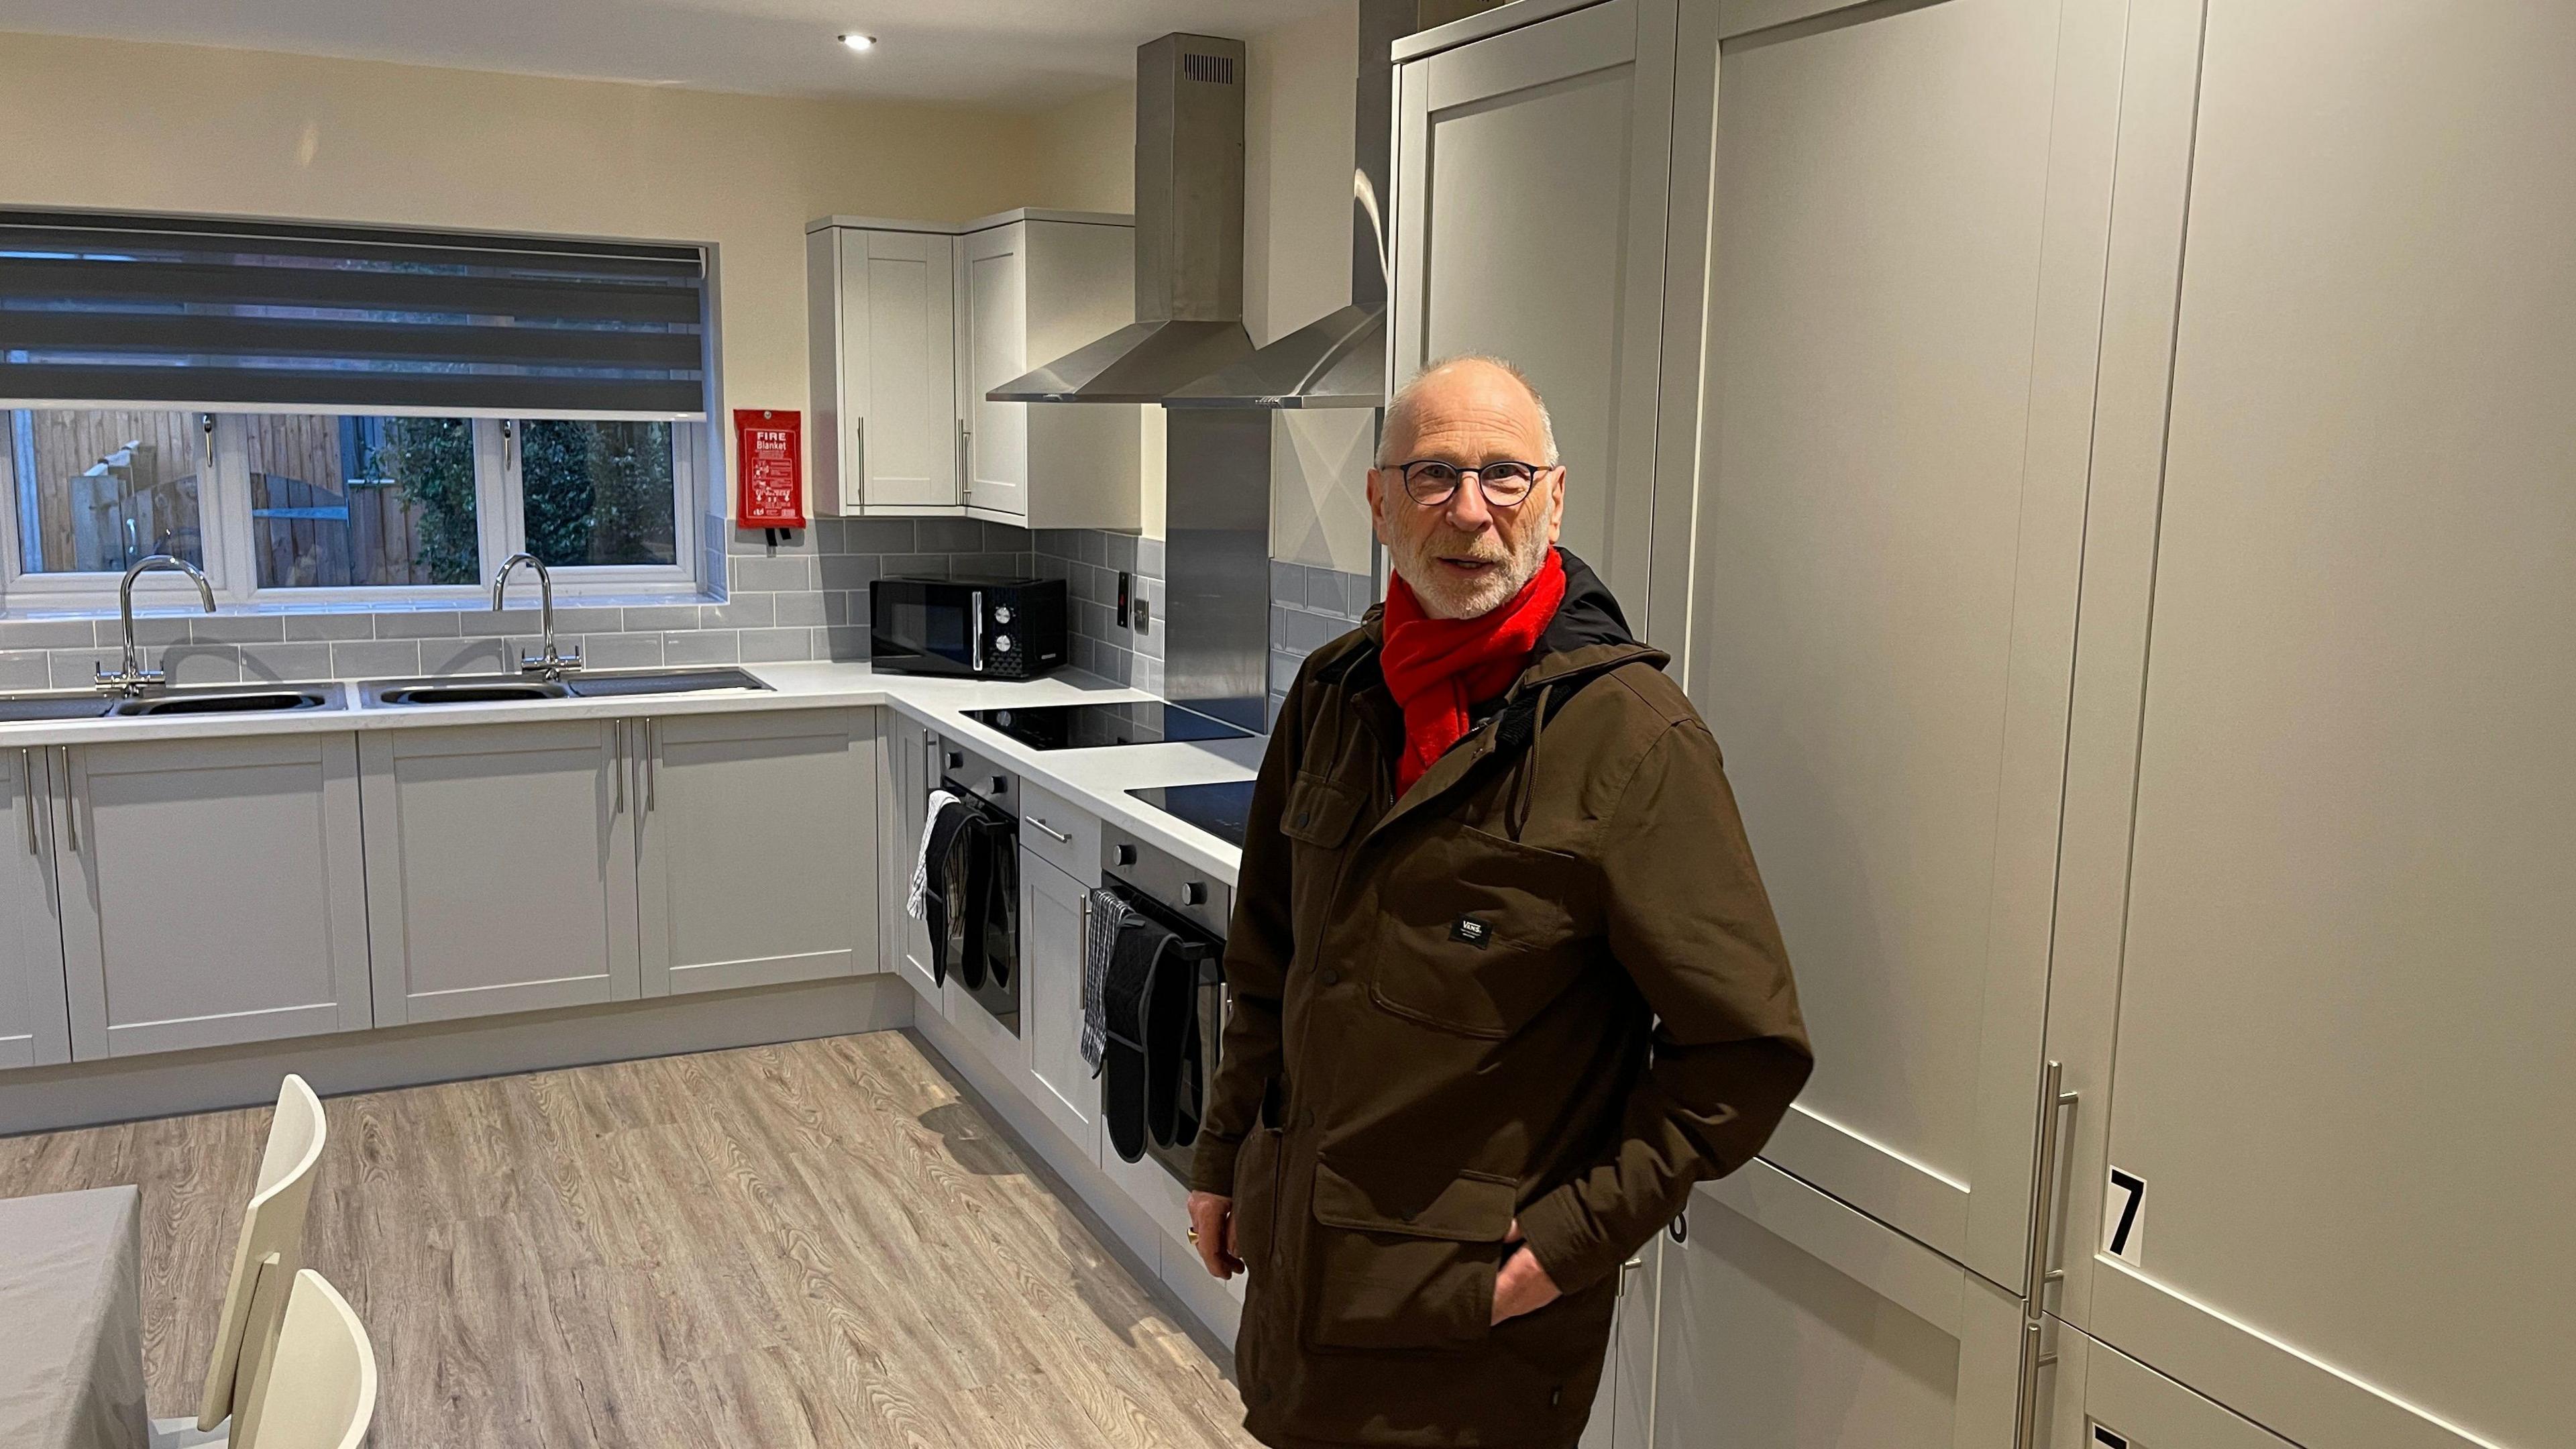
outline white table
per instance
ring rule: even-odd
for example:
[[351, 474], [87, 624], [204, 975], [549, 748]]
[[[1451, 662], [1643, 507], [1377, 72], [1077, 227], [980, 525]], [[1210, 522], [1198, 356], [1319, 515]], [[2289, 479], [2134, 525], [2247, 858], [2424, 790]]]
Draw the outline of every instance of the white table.
[[143, 1449], [149, 1443], [140, 1316], [139, 1189], [120, 1187], [0, 1200], [0, 1445], [29, 1449]]

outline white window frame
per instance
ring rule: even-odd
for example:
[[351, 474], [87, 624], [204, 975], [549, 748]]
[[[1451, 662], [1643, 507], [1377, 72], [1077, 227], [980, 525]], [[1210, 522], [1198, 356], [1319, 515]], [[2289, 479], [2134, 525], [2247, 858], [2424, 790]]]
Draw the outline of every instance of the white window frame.
[[[155, 408], [213, 418], [212, 462], [197, 475], [205, 571], [221, 604], [299, 612], [367, 612], [445, 606], [463, 609], [489, 607], [488, 580], [500, 563], [525, 545], [524, 497], [515, 438], [519, 417], [435, 409], [336, 410], [235, 407]], [[256, 530], [247, 457], [247, 416], [258, 413], [335, 416], [464, 416], [474, 423], [479, 567], [477, 584], [350, 588], [261, 587], [257, 578]], [[706, 489], [707, 425], [689, 419], [667, 419], [672, 425], [675, 563], [666, 565], [567, 566], [551, 570], [558, 598], [697, 599], [711, 595], [719, 582], [700, 579], [702, 521], [711, 505]], [[116, 611], [121, 574], [112, 572], [34, 573], [26, 571], [18, 524], [15, 450], [0, 446], [0, 610], [107, 614]], [[157, 607], [194, 600], [194, 586], [177, 573], [156, 572], [137, 581], [136, 595]], [[135, 408], [131, 402], [0, 401], [0, 412]], [[540, 420], [585, 420], [598, 414], [545, 414]]]

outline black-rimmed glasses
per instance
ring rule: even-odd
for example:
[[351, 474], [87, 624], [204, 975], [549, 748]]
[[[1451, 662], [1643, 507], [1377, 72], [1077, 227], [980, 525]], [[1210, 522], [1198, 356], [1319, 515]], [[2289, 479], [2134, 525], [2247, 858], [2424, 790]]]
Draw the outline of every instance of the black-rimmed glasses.
[[1511, 509], [1524, 501], [1548, 466], [1505, 460], [1465, 469], [1440, 460], [1416, 460], [1398, 466], [1407, 493], [1416, 503], [1428, 507], [1447, 504], [1467, 477], [1474, 477], [1488, 506]]

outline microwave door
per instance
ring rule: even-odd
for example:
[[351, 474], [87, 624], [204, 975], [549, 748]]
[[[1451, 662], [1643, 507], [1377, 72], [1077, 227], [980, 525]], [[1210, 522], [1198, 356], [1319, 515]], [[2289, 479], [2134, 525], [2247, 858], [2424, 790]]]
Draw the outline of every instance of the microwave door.
[[885, 617], [872, 622], [876, 637], [875, 656], [881, 660], [912, 663], [917, 667], [937, 668], [945, 672], [966, 672], [971, 668], [973, 651], [966, 611], [946, 599], [910, 591], [886, 599]]

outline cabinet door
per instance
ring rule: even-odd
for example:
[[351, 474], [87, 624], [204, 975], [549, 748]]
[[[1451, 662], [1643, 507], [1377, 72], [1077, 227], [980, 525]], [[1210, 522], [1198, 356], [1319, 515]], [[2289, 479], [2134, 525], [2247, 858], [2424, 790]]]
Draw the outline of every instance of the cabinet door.
[[1431, 360], [1461, 352], [1497, 353], [1521, 365], [1547, 398], [1567, 474], [1563, 545], [1599, 570], [1641, 631], [1655, 627], [1647, 613], [1672, 73], [1673, 0], [1613, 0], [1405, 65], [1401, 76], [1396, 157], [1396, 258], [1392, 294], [1395, 381], [1402, 382]]
[[609, 720], [371, 731], [362, 742], [369, 925], [379, 1021], [386, 1025], [633, 999], [639, 994], [639, 966], [632, 746], [640, 721]]
[[48, 747], [0, 751], [0, 850], [0, 1068], [61, 1063], [69, 1059], [65, 975], [51, 827], [53, 784], [49, 761], [60, 753]]
[[2090, 531], [2076, 735], [2052, 1050], [2090, 1075], [2070, 1220], [2091, 1252], [2070, 1254], [2065, 1314], [2097, 1338], [2303, 1445], [2564, 1445], [2576, 1412], [2576, 1337], [2575, 1158], [2563, 1146], [2576, 1106], [2576, 1001], [2566, 970], [2576, 925], [2576, 779], [2566, 747], [2576, 704], [2576, 489], [2576, 276], [2563, 263], [2576, 200], [2576, 9], [2247, 0], [2140, 6], [2140, 47], [2168, 60], [2123, 100], [2145, 134], [2123, 149], [2113, 309], [2123, 328], [2105, 349], [2102, 497]]
[[890, 713], [886, 749], [887, 798], [883, 814], [886, 821], [883, 914], [886, 953], [894, 969], [912, 984], [930, 1010], [938, 1011], [942, 993], [933, 973], [933, 959], [926, 920], [911, 915], [908, 905], [912, 878], [919, 861], [926, 821], [926, 800], [934, 774], [930, 755], [936, 743], [927, 729]]
[[1697, 93], [1714, 93], [1712, 163], [1715, 194], [1709, 310], [1710, 374], [1689, 635], [1693, 694], [1719, 742], [1788, 945], [1820, 1056], [1814, 1079], [1764, 1154], [1782, 1167], [2017, 1294], [2025, 1267], [2073, 637], [2123, 14], [2119, 0], [1951, 0], [1926, 6], [1855, 6], [1757, 35], [1712, 34], [1757, 6], [1692, 5], [1683, 55]]
[[1758, 1161], [1692, 1196], [1684, 1242], [1663, 1245], [1654, 1397], [1655, 1449], [2003, 1449], [2014, 1441], [2020, 1301], [1927, 1249]]
[[875, 968], [875, 830], [871, 810], [872, 742], [856, 710], [705, 715], [629, 722], [630, 732], [640, 732], [639, 891], [643, 994], [647, 996], [848, 975]]
[[1612, 1336], [1599, 1389], [1579, 1449], [1651, 1449], [1656, 1376], [1657, 1309], [1664, 1238], [1659, 1234], [1623, 1265]]
[[2057, 1356], [2050, 1393], [2048, 1449], [2297, 1449], [2294, 1445], [2230, 1410], [2102, 1343], [2060, 1323], [2050, 1325]]
[[1028, 404], [989, 401], [987, 391], [1027, 371], [1027, 224], [1014, 223], [960, 237], [956, 249], [956, 415], [962, 423], [958, 444], [966, 471], [965, 502], [974, 508], [1024, 517], [1028, 510]]
[[345, 733], [76, 747], [69, 750], [69, 793], [55, 830], [72, 1040], [76, 1057], [90, 1059], [367, 1028], [372, 1024], [355, 742]]
[[844, 421], [859, 460], [857, 505], [863, 513], [949, 511], [959, 504], [953, 373], [952, 238], [903, 232], [845, 232], [842, 251], [844, 395], [856, 416]]
[[1023, 999], [1022, 1021], [1029, 1044], [1031, 1096], [1048, 1118], [1088, 1155], [1094, 1151], [1098, 1128], [1099, 1085], [1081, 1056], [1082, 988], [1089, 910], [1086, 887], [1035, 851], [1024, 847], [1021, 855]]

